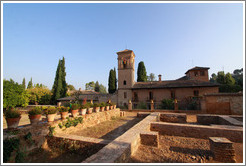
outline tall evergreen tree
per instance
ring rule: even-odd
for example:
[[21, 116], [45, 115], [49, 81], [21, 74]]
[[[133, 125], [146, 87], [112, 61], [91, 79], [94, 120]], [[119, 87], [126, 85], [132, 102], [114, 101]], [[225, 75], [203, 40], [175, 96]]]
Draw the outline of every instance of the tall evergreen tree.
[[65, 78], [66, 74], [65, 69], [65, 60], [63, 56], [63, 59], [59, 61], [57, 68], [56, 74], [54, 82], [52, 89], [52, 95], [53, 93], [51, 100], [52, 98], [52, 102], [55, 104], [57, 99], [62, 98], [60, 97], [64, 97], [66, 96], [67, 88], [67, 84]]
[[27, 89], [29, 89], [33, 88], [32, 77], [28, 84]]
[[25, 78], [23, 78], [22, 85], [24, 89], [26, 89], [26, 85]]
[[147, 74], [145, 66], [143, 61], [141, 61], [141, 63], [140, 61], [138, 65], [137, 76], [137, 82], [147, 82]]
[[114, 76], [114, 72], [111, 68], [109, 75], [108, 84], [108, 92], [111, 94], [115, 92], [115, 81]]
[[115, 85], [115, 92], [117, 89], [117, 84], [116, 71], [114, 67], [114, 73]]
[[95, 89], [93, 89], [97, 92], [101, 91], [100, 90], [100, 86], [98, 81], [96, 81], [95, 85]]

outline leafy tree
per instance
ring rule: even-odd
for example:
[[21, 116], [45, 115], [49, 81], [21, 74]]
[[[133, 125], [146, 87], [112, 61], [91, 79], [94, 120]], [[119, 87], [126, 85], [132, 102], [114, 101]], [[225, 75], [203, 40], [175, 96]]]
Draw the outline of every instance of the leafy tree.
[[23, 78], [22, 85], [24, 89], [26, 89], [26, 85], [25, 78]]
[[239, 69], [234, 70], [232, 77], [235, 79], [235, 84], [241, 86], [239, 87], [243, 88], [243, 68]]
[[235, 83], [235, 79], [230, 75], [232, 74], [228, 73], [225, 75], [225, 84], [228, 85], [234, 85]]
[[97, 92], [101, 91], [100, 90], [100, 86], [98, 81], [96, 81], [95, 85], [95, 89], [93, 89]]
[[35, 86], [35, 87], [31, 89], [27, 89], [27, 93], [29, 94], [29, 104], [35, 104], [35, 105], [39, 104], [43, 105], [41, 104], [50, 104], [51, 94], [50, 90], [48, 88], [44, 87]]
[[142, 61], [138, 64], [137, 77], [137, 82], [147, 82], [147, 74], [145, 66], [143, 61]]
[[99, 92], [105, 94], [107, 93], [106, 87], [101, 84], [99, 86]]
[[54, 82], [52, 89], [52, 97], [51, 99], [53, 104], [55, 104], [57, 99], [62, 98], [60, 97], [65, 97], [67, 92], [67, 84], [65, 78], [66, 74], [65, 69], [65, 61], [64, 56], [62, 60], [59, 60], [56, 72], [56, 74]]
[[219, 71], [221, 72], [218, 72], [216, 82], [220, 84], [225, 84], [225, 75], [223, 71]]
[[167, 109], [174, 110], [174, 100], [172, 99], [163, 99], [161, 102], [160, 106], [159, 104], [160, 109]]
[[211, 75], [210, 82], [215, 83], [217, 78], [217, 75], [214, 73]]
[[147, 77], [147, 81], [156, 81], [156, 77], [155, 77], [154, 73], [150, 73], [149, 77], [148, 75]]
[[114, 72], [111, 68], [109, 75], [108, 84], [108, 91], [110, 94], [114, 93], [116, 89], [115, 88], [115, 81]]
[[95, 88], [95, 83], [96, 82], [92, 81], [88, 83], [86, 83], [85, 88], [87, 90], [94, 90]]
[[15, 83], [11, 78], [9, 81], [4, 79], [3, 82], [3, 107], [4, 109], [12, 107], [21, 106], [25, 107], [26, 106], [27, 106], [29, 101], [28, 96], [28, 95], [22, 85], [20, 85], [17, 83]]
[[28, 84], [27, 89], [29, 89], [33, 88], [32, 77]]
[[74, 86], [70, 84], [66, 86], [68, 87], [67, 88], [70, 90], [76, 90]]

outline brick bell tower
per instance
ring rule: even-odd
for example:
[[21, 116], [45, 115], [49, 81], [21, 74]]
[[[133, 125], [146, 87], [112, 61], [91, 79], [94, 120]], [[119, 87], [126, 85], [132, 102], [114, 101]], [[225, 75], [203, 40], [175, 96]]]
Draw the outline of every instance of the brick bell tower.
[[123, 106], [127, 106], [129, 100], [132, 100], [132, 88], [135, 82], [134, 75], [135, 77], [135, 55], [133, 51], [127, 49], [119, 52], [117, 52], [118, 58], [118, 105]]

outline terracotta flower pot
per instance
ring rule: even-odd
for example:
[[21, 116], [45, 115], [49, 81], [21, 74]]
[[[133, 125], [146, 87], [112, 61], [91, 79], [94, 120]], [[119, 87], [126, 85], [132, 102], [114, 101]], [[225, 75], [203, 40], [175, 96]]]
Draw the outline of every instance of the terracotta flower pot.
[[113, 109], [116, 109], [116, 105], [113, 105]]
[[105, 109], [107, 112], [109, 110], [109, 106], [106, 106]]
[[113, 108], [113, 106], [110, 106], [110, 110], [114, 109]]
[[78, 115], [78, 109], [76, 110], [71, 110], [71, 113], [73, 117], [77, 117]]
[[87, 110], [86, 108], [84, 109], [80, 109], [79, 112], [80, 115], [85, 115]]
[[37, 114], [39, 115], [29, 115], [29, 117], [31, 124], [37, 124], [39, 121], [41, 117], [41, 114]]
[[95, 112], [99, 112], [100, 111], [100, 107], [96, 107], [94, 108]]
[[88, 114], [91, 114], [93, 112], [93, 108], [88, 108], [87, 111]]
[[47, 117], [47, 121], [49, 122], [53, 122], [55, 118], [56, 114], [48, 114], [46, 115]]
[[106, 107], [101, 107], [101, 112], [103, 112], [105, 108]]
[[6, 118], [8, 129], [16, 129], [18, 126], [19, 122], [21, 118], [21, 117], [17, 118]]
[[68, 112], [60, 112], [61, 116], [61, 119], [66, 119], [67, 116], [68, 118]]

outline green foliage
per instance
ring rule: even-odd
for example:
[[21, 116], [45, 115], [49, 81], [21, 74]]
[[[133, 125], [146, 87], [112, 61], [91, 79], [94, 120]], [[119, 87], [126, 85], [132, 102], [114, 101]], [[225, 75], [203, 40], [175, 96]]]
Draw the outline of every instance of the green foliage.
[[29, 111], [28, 112], [29, 115], [38, 115], [42, 114], [42, 110], [41, 107], [35, 107], [33, 108]]
[[90, 81], [92, 82], [86, 83], [85, 88], [87, 90], [94, 90], [95, 89], [95, 85], [94, 81]]
[[55, 127], [50, 126], [49, 129], [49, 136], [53, 136], [54, 134]]
[[71, 109], [71, 110], [75, 110], [79, 109], [80, 105], [79, 107], [79, 104], [72, 104]]
[[81, 104], [80, 107], [80, 109], [86, 109], [87, 107], [86, 108], [85, 104]]
[[156, 77], [155, 77], [154, 73], [150, 73], [149, 77], [148, 75], [147, 77], [147, 81], [156, 81]]
[[28, 105], [29, 99], [28, 100], [28, 95], [22, 85], [20, 85], [17, 83], [15, 83], [11, 78], [10, 81], [6, 80], [3, 80], [3, 108], [5, 109], [9, 107], [13, 107], [20, 106], [24, 107]]
[[163, 99], [161, 102], [160, 106], [159, 104], [160, 109], [167, 109], [174, 110], [174, 100], [172, 99]]
[[145, 66], [143, 61], [141, 61], [141, 63], [140, 61], [138, 65], [137, 76], [137, 82], [147, 82], [147, 74]]
[[35, 87], [37, 86], [33, 87], [35, 88], [29, 89], [26, 90], [29, 95], [29, 104], [50, 104], [51, 102], [51, 94], [50, 90], [46, 87], [45, 86], [41, 87]]
[[58, 107], [58, 111], [61, 112], [68, 112], [70, 109], [70, 107], [68, 107], [60, 106], [62, 107]]
[[28, 84], [27, 89], [29, 89], [33, 88], [32, 77]]
[[230, 75], [232, 74], [228, 73], [225, 75], [225, 84], [228, 85], [234, 85], [235, 83], [235, 79]]
[[48, 109], [48, 106], [41, 106], [41, 109], [44, 111]]
[[217, 79], [217, 75], [214, 73], [211, 75], [210, 82], [215, 83]]
[[52, 102], [53, 103], [55, 104], [57, 99], [61, 98], [66, 96], [67, 90], [67, 84], [65, 79], [66, 75], [65, 68], [65, 60], [63, 56], [63, 59], [59, 61], [57, 68], [56, 75], [52, 89], [52, 94], [53, 94], [51, 98]]
[[20, 140], [17, 138], [11, 138], [9, 139], [5, 139], [3, 142], [3, 161], [4, 163], [8, 162], [8, 161], [10, 157], [12, 152], [15, 150], [19, 149]]
[[23, 163], [26, 156], [27, 156], [26, 153], [22, 152], [24, 151], [18, 150], [16, 154], [15, 161], [17, 163]]
[[116, 77], [114, 72], [115, 71], [111, 69], [109, 74], [108, 85], [108, 92], [111, 94], [115, 92], [116, 91], [115, 80], [116, 82]]
[[97, 80], [95, 84], [95, 89], [93, 89], [97, 92], [101, 91], [100, 90], [99, 82]]
[[70, 90], [75, 90], [75, 87], [72, 85], [70, 84], [66, 87]]
[[93, 106], [93, 104], [92, 104], [88, 102], [88, 103], [85, 104], [86, 108], [92, 108]]
[[28, 132], [24, 137], [24, 138], [27, 142], [28, 143], [32, 145], [34, 144], [34, 139], [33, 141], [31, 132]]
[[100, 102], [100, 107], [105, 107], [106, 105], [105, 101], [104, 103], [103, 101], [101, 104]]
[[73, 119], [67, 117], [67, 119], [66, 117], [67, 121], [63, 121], [63, 122], [58, 124], [59, 127], [61, 128], [65, 127], [66, 128], [70, 128], [68, 127], [74, 126], [74, 127], [78, 125], [79, 123], [82, 124], [83, 122], [83, 118], [81, 117], [77, 117]]
[[21, 114], [18, 110], [14, 109], [6, 109], [8, 110], [4, 111], [4, 114], [5, 118], [18, 118], [22, 115]]
[[22, 85], [24, 89], [26, 89], [26, 85], [25, 78], [23, 78]]
[[136, 108], [137, 109], [147, 109], [147, 107], [146, 103], [142, 102], [139, 102]]
[[116, 77], [117, 75], [116, 74], [116, 70], [114, 66], [114, 73], [115, 85], [115, 92], [117, 89], [117, 81], [118, 81]]
[[93, 105], [94, 109], [96, 107], [100, 107], [100, 104], [98, 103], [94, 103]]
[[103, 94], [106, 94], [107, 92], [106, 87], [104, 85], [100, 84], [99, 87], [99, 92]]
[[244, 90], [242, 89], [244, 88], [239, 85], [228, 85], [224, 84], [226, 85], [220, 85], [219, 88], [219, 92], [220, 92], [235, 93]]
[[57, 108], [56, 108], [52, 106], [50, 107], [48, 107], [44, 112], [46, 115], [51, 114], [56, 114], [57, 112]]

